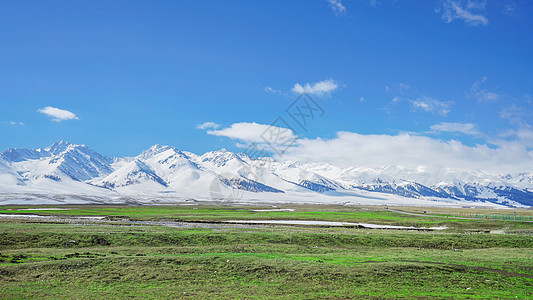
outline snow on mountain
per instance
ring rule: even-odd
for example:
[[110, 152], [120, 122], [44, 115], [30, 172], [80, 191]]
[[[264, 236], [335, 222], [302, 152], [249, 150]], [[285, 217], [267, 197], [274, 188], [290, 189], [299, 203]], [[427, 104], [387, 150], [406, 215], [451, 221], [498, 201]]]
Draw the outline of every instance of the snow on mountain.
[[57, 155], [65, 151], [69, 146], [74, 145], [70, 143], [65, 141], [59, 141], [48, 147], [44, 149], [44, 150], [52, 155]]
[[48, 163], [55, 166], [57, 170], [65, 174], [71, 178], [78, 181], [83, 181], [111, 173], [113, 170], [109, 165], [114, 161], [111, 159], [98, 153], [84, 145], [69, 145], [56, 155]]
[[294, 185], [285, 181], [274, 174], [264, 169], [259, 167], [247, 156], [243, 154], [239, 155], [229, 151], [222, 149], [223, 150], [208, 152], [197, 158], [196, 161], [207, 169], [221, 176], [224, 183], [236, 189], [255, 192], [266, 192], [283, 193], [284, 190], [294, 188]]
[[154, 145], [149, 149], [140, 154], [136, 158], [152, 168], [167, 184], [168, 189], [172, 191], [179, 191], [179, 195], [185, 195], [192, 198], [210, 198], [210, 186], [216, 185], [218, 189], [226, 193], [231, 193], [231, 188], [228, 182], [224, 182], [225, 178], [197, 164], [193, 159], [198, 156], [191, 157], [190, 154], [183, 152], [174, 147], [158, 145]]
[[33, 150], [35, 149], [19, 148], [10, 148], [0, 153], [0, 158], [8, 162], [19, 162], [27, 160], [38, 159], [49, 156], [51, 155], [48, 152], [41, 149]]
[[1, 158], [0, 159], [0, 183], [2, 183], [5, 185], [10, 186], [23, 185], [23, 182], [18, 173], [17, 173], [10, 167], [8, 162]]
[[235, 166], [240, 167], [244, 162], [242, 158], [236, 154], [227, 150], [223, 148], [223, 149], [216, 151], [208, 152], [201, 156], [200, 159], [202, 163], [208, 163], [218, 168], [228, 166], [233, 166], [234, 169]]
[[519, 173], [513, 175], [509, 174], [497, 176], [501, 179], [518, 187], [519, 187], [533, 191], [533, 173]]
[[[300, 167], [328, 177], [353, 189], [357, 189], [401, 195], [407, 197], [433, 197], [459, 199], [470, 201], [489, 201], [511, 205], [533, 205], [533, 195], [526, 184], [519, 186], [507, 181], [503, 180], [501, 176], [496, 176], [480, 170], [460, 170], [447, 168], [435, 169], [429, 169], [422, 167], [411, 169], [399, 166], [388, 166], [379, 168], [355, 167], [343, 169], [325, 163], [299, 163]], [[530, 183], [529, 188], [533, 187]]]
[[161, 178], [146, 164], [138, 160], [134, 160], [118, 169], [102, 179], [97, 180], [91, 183], [97, 186], [100, 186], [111, 189], [133, 185], [145, 185], [145, 188], [156, 188], [167, 187], [167, 183]]
[[217, 175], [206, 171], [199, 167], [196, 163], [192, 161], [188, 155], [173, 147], [167, 146], [155, 145], [138, 156], [136, 158], [152, 168], [156, 174], [157, 174], [167, 182], [169, 187], [177, 189], [182, 189], [192, 191], [197, 191], [206, 190], [205, 186], [209, 186], [210, 182], [216, 179]]
[[65, 178], [69, 178], [78, 181], [84, 181], [110, 173], [114, 170], [110, 166], [113, 160], [98, 153], [84, 145], [76, 145], [65, 142], [59, 142], [43, 150], [41, 149], [36, 150], [21, 148], [9, 149], [0, 153], [0, 157], [11, 163], [12, 169], [22, 176], [23, 180], [32, 180], [43, 177], [56, 181], [60, 181]]
[[299, 164], [290, 162], [281, 163], [277, 162], [270, 158], [261, 158], [255, 160], [255, 164], [261, 169], [268, 170], [275, 174], [286, 181], [315, 192], [323, 192], [338, 189], [343, 189], [342, 185], [332, 180], [313, 172], [308, 171], [299, 167]]
[[147, 201], [168, 201], [163, 199], [187, 198], [202, 199], [224, 199], [264, 201], [301, 201], [378, 204], [394, 203], [436, 205], [465, 203], [479, 205], [490, 205], [533, 206], [533, 174], [528, 173], [496, 175], [479, 170], [433, 169], [422, 167], [411, 169], [399, 166], [387, 166], [379, 168], [359, 167], [341, 168], [328, 163], [291, 161], [280, 162], [270, 158], [251, 158], [243, 154], [237, 154], [225, 149], [205, 153], [201, 156], [169, 146], [155, 145], [136, 157], [112, 158], [104, 156], [84, 145], [77, 145], [62, 141], [45, 148], [36, 150], [21, 148], [8, 149], [0, 153], [0, 201], [6, 193], [41, 195], [51, 192], [57, 199], [69, 194], [68, 199], [84, 199], [88, 197], [99, 197], [105, 201], [123, 201], [115, 199], [133, 199], [141, 197]]
[[[83, 199], [105, 199], [110, 200], [115, 196], [114, 192], [91, 186], [85, 182], [72, 178], [61, 169], [70, 170], [84, 169], [78, 164], [82, 160], [62, 159], [74, 154], [54, 155], [44, 149], [35, 150], [22, 148], [4, 150], [0, 155], [0, 190], [0, 202], [5, 204], [62, 203], [92, 203], [92, 200]], [[88, 162], [93, 160], [100, 155], [91, 150], [86, 153]], [[69, 160], [71, 165], [68, 169], [64, 164]]]

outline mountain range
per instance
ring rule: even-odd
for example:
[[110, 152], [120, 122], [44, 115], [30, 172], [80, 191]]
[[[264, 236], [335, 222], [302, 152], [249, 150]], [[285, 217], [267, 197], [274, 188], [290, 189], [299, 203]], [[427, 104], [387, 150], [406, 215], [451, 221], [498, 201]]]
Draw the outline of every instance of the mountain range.
[[385, 205], [454, 206], [533, 207], [533, 173], [501, 174], [492, 174], [479, 170], [463, 170], [444, 168], [430, 169], [422, 167], [414, 169], [398, 166], [388, 166], [373, 168], [357, 166], [342, 168], [325, 162], [279, 161], [269, 157], [253, 158], [241, 153], [234, 153], [224, 149], [199, 155], [169, 146], [155, 145], [135, 157], [116, 158], [102, 155], [86, 146], [60, 141], [44, 149], [11, 148], [0, 153], [0, 204], [121, 203], [173, 203], [203, 201], [231, 201], [245, 203], [319, 203]]

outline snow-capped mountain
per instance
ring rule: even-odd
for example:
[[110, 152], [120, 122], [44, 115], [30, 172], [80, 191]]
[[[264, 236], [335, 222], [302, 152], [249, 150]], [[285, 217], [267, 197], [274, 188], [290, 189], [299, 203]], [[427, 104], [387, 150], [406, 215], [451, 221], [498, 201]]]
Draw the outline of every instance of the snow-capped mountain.
[[92, 182], [94, 185], [112, 189], [134, 185], [144, 185], [148, 184], [147, 188], [151, 187], [154, 188], [167, 187], [168, 184], [161, 178], [147, 165], [139, 160], [135, 159], [105, 177]]
[[35, 199], [42, 197], [70, 202], [99, 198], [97, 202], [125, 202], [143, 198], [145, 202], [171, 202], [177, 199], [216, 200], [288, 202], [349, 203], [389, 205], [395, 204], [444, 205], [533, 206], [533, 173], [508, 174], [490, 174], [481, 170], [427, 169], [422, 167], [415, 169], [393, 166], [378, 168], [358, 167], [342, 168], [326, 163], [287, 161], [282, 162], [266, 157], [253, 159], [243, 154], [237, 154], [224, 149], [199, 155], [169, 146], [156, 145], [135, 157], [113, 158], [102, 155], [84, 145], [77, 145], [62, 141], [43, 149], [11, 148], [0, 153], [0, 203], [5, 199]]
[[23, 148], [8, 149], [0, 154], [1, 159], [2, 158], [10, 164], [24, 180], [32, 180], [42, 178], [46, 178], [57, 181], [67, 178], [77, 181], [85, 181], [97, 177], [111, 173], [113, 170], [110, 165], [114, 160], [98, 153], [84, 145], [76, 145], [61, 141], [56, 143], [45, 149], [39, 149], [35, 150]]

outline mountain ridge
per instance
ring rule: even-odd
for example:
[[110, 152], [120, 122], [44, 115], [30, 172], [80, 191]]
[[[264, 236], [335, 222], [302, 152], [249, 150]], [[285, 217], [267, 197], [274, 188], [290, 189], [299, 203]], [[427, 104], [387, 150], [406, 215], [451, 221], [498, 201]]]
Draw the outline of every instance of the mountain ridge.
[[533, 173], [505, 174], [492, 174], [479, 170], [461, 170], [446, 168], [429, 170], [425, 168], [411, 169], [399, 166], [388, 166], [377, 168], [357, 166], [342, 168], [325, 162], [277, 161], [271, 158], [251, 158], [241, 153], [234, 153], [225, 149], [209, 152], [199, 155], [170, 146], [156, 144], [135, 157], [120, 158], [103, 156], [85, 145], [77, 145], [62, 140], [44, 149], [12, 148], [0, 152], [0, 194], [51, 193], [59, 194], [66, 193], [89, 196], [93, 193], [112, 199], [143, 197], [154, 199], [162, 195], [192, 199], [231, 200], [286, 201], [293, 199], [313, 199], [318, 202], [330, 201], [359, 203], [372, 201], [364, 199], [384, 199], [373, 203], [384, 203], [398, 201], [408, 204], [423, 201], [429, 204], [450, 203], [470, 205], [488, 205], [522, 207], [533, 207]]

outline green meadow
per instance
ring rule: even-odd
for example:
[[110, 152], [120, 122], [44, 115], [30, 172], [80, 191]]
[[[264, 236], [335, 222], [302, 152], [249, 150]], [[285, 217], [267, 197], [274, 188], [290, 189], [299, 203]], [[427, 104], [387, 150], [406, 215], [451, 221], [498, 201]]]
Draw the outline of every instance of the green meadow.
[[[466, 220], [446, 218], [446, 211], [439, 217], [409, 216], [374, 207], [291, 206], [295, 211], [256, 212], [250, 207], [218, 206], [200, 206], [61, 206], [64, 210], [21, 210], [29, 207], [0, 207], [0, 213], [75, 216], [106, 216], [105, 221], [85, 224], [67, 224], [58, 220], [24, 219], [0, 219], [0, 299], [160, 299], [179, 298], [202, 299], [509, 299], [533, 299], [533, 223], [496, 220]], [[445, 231], [386, 230], [315, 226], [234, 226], [217, 223], [226, 220], [307, 220], [352, 222], [423, 227], [434, 226], [448, 226]], [[146, 221], [191, 222], [193, 227], [133, 226], [128, 221]]]

